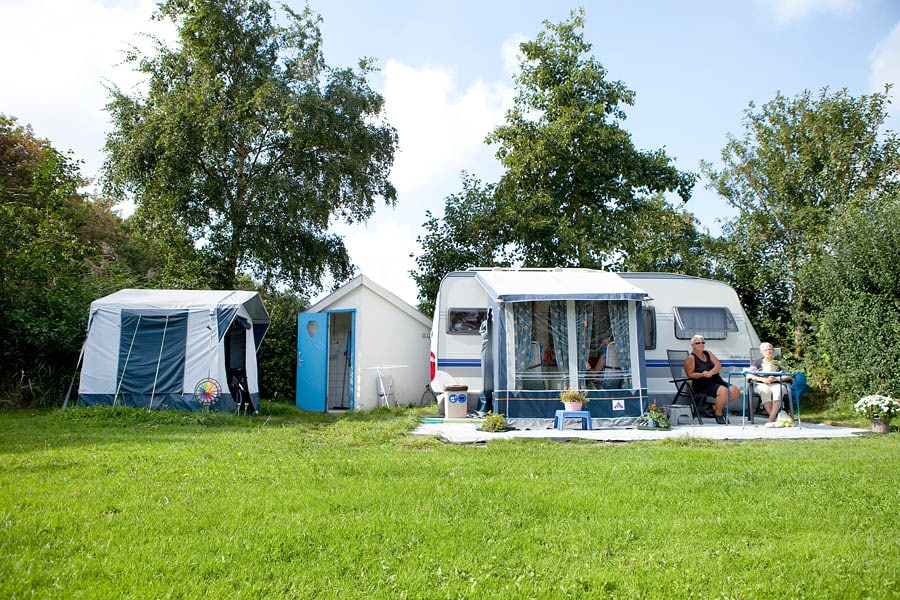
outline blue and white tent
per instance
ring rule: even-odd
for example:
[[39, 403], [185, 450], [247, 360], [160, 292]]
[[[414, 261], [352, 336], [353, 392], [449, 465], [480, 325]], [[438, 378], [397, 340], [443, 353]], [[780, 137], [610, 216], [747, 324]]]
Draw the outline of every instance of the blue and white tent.
[[[586, 408], [593, 418], [615, 423], [621, 419], [632, 420], [646, 408], [647, 388], [644, 351], [644, 331], [640, 317], [642, 304], [649, 296], [646, 292], [613, 273], [588, 269], [476, 270], [474, 277], [488, 295], [488, 326], [482, 329], [488, 339], [482, 365], [485, 390], [492, 397], [494, 410], [514, 419], [549, 419], [560, 408], [559, 391], [564, 388], [583, 390], [591, 400]], [[592, 369], [600, 355], [605, 366], [598, 372]]]
[[257, 292], [230, 290], [159, 290], [125, 289], [91, 303], [78, 396], [78, 404], [201, 410], [205, 404], [216, 410], [233, 411], [239, 398], [252, 402], [251, 411], [259, 408], [259, 393], [256, 353], [271, 321]]

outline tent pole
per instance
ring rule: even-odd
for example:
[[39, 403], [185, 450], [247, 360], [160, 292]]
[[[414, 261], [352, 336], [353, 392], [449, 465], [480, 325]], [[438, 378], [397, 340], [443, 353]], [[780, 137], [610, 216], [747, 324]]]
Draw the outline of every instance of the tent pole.
[[161, 361], [161, 357], [164, 349], [165, 340], [169, 318], [167, 314], [166, 317], [158, 358], [151, 395], [148, 406], [148, 412], [152, 409], [153, 399], [155, 395], [155, 390], [158, 379], [158, 375]]
[[138, 318], [126, 358], [125, 365], [124, 363], [122, 373], [115, 392], [113, 406], [117, 406], [117, 400], [127, 368], [128, 361], [129, 361], [133, 346], [141, 321], [142, 316], [138, 314]]
[[62, 406], [62, 410], [65, 410], [69, 401], [73, 387], [75, 379], [81, 366], [87, 339], [85, 341], [82, 345], [79, 356], [73, 376], [68, 387], [64, 402]]

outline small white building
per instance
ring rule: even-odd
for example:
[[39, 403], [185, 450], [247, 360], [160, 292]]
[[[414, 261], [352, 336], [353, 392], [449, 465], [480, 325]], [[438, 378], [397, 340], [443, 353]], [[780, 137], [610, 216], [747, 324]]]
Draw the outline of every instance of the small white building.
[[298, 315], [296, 405], [303, 410], [322, 412], [334, 410], [366, 410], [387, 405], [391, 407], [418, 404], [429, 381], [429, 357], [431, 320], [394, 294], [364, 275], [360, 275]]

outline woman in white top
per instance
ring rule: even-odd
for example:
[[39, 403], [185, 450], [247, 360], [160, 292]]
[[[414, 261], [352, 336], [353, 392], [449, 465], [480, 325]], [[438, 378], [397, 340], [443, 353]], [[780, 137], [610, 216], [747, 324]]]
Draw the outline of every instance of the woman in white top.
[[751, 369], [764, 373], [775, 373], [775, 375], [749, 375], [748, 380], [754, 382], [754, 388], [768, 414], [768, 421], [765, 427], [774, 427], [782, 404], [782, 399], [786, 388], [784, 384], [792, 382], [793, 378], [779, 367], [774, 361], [774, 346], [768, 342], [762, 342], [759, 347], [762, 358], [751, 362]]

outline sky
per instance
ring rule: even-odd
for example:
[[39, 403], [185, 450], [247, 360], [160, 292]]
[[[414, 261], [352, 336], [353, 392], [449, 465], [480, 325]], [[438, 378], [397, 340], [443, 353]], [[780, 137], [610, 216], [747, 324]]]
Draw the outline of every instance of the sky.
[[[461, 172], [471, 173], [486, 183], [499, 180], [502, 170], [484, 137], [503, 120], [512, 103], [517, 46], [542, 31], [544, 21], [560, 23], [578, 6], [585, 8], [585, 40], [592, 45], [590, 54], [607, 68], [607, 79], [621, 81], [637, 95], [624, 123], [639, 150], [665, 149], [678, 169], [699, 173], [701, 159], [717, 164], [729, 134], [742, 137], [744, 112], [752, 101], [759, 107], [780, 93], [792, 98], [805, 90], [844, 89], [857, 96], [883, 90], [886, 83], [894, 84], [888, 128], [900, 132], [900, 0], [585, 0], [570, 4], [533, 0], [463, 0], [435, 2], [426, 0], [308, 0], [312, 10], [320, 14], [326, 63], [336, 67], [354, 66], [360, 57], [372, 57], [379, 68], [369, 83], [386, 98], [386, 118], [397, 130], [400, 141], [390, 178], [399, 192], [396, 208], [380, 204], [367, 225], [336, 225], [359, 271], [413, 305], [418, 304], [416, 286], [410, 277], [427, 209], [441, 217], [446, 197], [461, 191]], [[35, 134], [83, 161], [82, 174], [98, 178], [104, 157], [102, 146], [109, 130], [107, 86], [113, 83], [125, 90], [136, 90], [140, 80], [122, 62], [123, 51], [133, 44], [148, 51], [145, 32], [174, 42], [172, 26], [150, 20], [157, 3], [146, 0], [0, 0], [0, 112], [32, 126]], [[700, 179], [687, 207], [714, 236], [735, 212]], [[286, 4], [300, 11], [303, 2], [288, 0]]]

